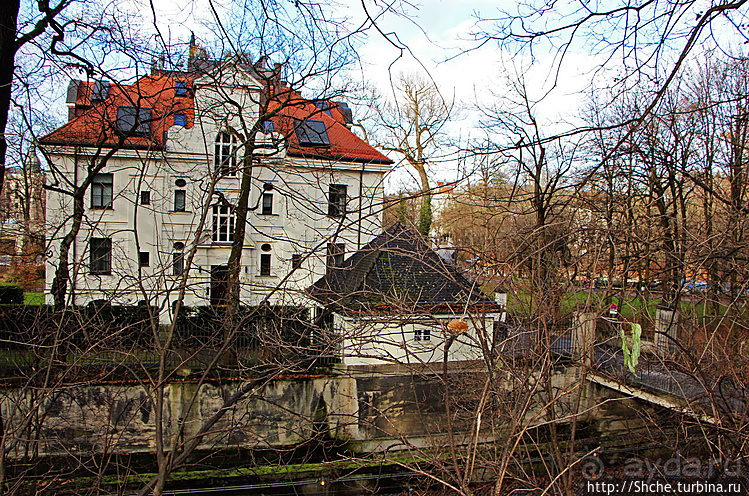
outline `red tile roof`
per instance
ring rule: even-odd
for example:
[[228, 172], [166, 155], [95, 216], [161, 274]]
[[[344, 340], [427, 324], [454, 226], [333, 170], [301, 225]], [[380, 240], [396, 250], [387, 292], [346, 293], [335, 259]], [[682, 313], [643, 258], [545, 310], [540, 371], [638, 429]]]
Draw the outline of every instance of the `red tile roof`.
[[[335, 103], [330, 103], [329, 111], [330, 115], [325, 111], [318, 108], [314, 102], [302, 98], [297, 92], [283, 88], [277, 92], [278, 105], [283, 107], [273, 120], [275, 129], [287, 137], [289, 145], [288, 154], [293, 156], [372, 163], [387, 164], [394, 162], [353, 133], [345, 124], [345, 120], [339, 106]], [[330, 141], [330, 146], [303, 146], [299, 144], [294, 128], [301, 121], [306, 120], [311, 121], [323, 121]]]
[[[92, 106], [90, 98], [94, 83], [81, 83], [75, 103], [78, 115], [61, 127], [41, 139], [42, 144], [61, 145], [115, 146], [122, 137], [115, 131], [117, 108], [123, 106], [153, 109], [150, 135], [127, 137], [122, 144], [126, 148], [163, 148], [166, 130], [174, 125], [174, 112], [186, 113], [188, 129], [193, 126], [195, 117], [194, 95], [191, 90], [186, 97], [175, 96], [174, 86], [177, 80], [188, 80], [188, 88], [192, 87], [192, 77], [171, 73], [144, 77], [131, 85], [111, 86], [107, 99]], [[301, 97], [297, 92], [280, 87], [276, 92], [276, 97], [269, 107], [270, 111], [277, 109], [277, 114], [272, 118], [275, 130], [287, 138], [289, 155], [294, 156], [368, 163], [391, 164], [391, 160], [360, 138], [347, 128], [344, 117], [339, 107], [334, 103], [329, 107], [330, 115], [320, 109], [312, 102]], [[324, 122], [330, 142], [330, 146], [303, 146], [299, 144], [294, 127], [296, 123], [305, 119]]]
[[[56, 145], [114, 146], [122, 139], [124, 148], [162, 148], [164, 143], [164, 132], [174, 124], [174, 113], [186, 113], [187, 128], [194, 126], [194, 99], [191, 91], [185, 96], [175, 96], [175, 84], [177, 80], [187, 80], [189, 89], [191, 85], [190, 77], [146, 76], [131, 85], [111, 85], [106, 100], [91, 104], [91, 94], [94, 82], [81, 82], [78, 91], [75, 103], [78, 115], [61, 127], [41, 139], [41, 144]], [[115, 129], [117, 108], [121, 106], [152, 109], [151, 134], [122, 138]]]

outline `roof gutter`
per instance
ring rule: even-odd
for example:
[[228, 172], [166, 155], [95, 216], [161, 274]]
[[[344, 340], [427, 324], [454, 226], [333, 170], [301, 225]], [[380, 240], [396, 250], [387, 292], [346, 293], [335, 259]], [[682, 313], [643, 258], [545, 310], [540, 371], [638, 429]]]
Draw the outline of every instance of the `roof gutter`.
[[39, 145], [54, 146], [87, 147], [90, 148], [117, 148], [125, 150], [142, 150], [165, 151], [165, 146], [158, 144], [143, 145], [127, 144], [120, 145], [109, 143], [100, 143], [80, 142], [70, 141], [48, 140], [43, 139], [39, 141]]
[[320, 154], [299, 152], [290, 150], [286, 153], [290, 156], [306, 158], [329, 159], [341, 160], [348, 162], [368, 164], [389, 165], [393, 164], [393, 161], [389, 159], [384, 160], [380, 159], [360, 158], [351, 158], [343, 156], [326, 155]]

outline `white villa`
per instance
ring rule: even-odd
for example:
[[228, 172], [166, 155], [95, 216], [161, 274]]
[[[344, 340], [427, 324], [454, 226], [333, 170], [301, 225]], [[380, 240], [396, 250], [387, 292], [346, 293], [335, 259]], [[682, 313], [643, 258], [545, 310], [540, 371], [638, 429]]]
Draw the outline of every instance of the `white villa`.
[[382, 232], [383, 176], [393, 162], [351, 132], [351, 112], [344, 103], [306, 100], [279, 80], [278, 69], [259, 69], [229, 61], [203, 63], [184, 72], [156, 70], [128, 85], [73, 81], [68, 90], [69, 122], [40, 140], [51, 166], [47, 181], [56, 189], [48, 193], [46, 209], [49, 243], [46, 291], [48, 304], [62, 239], [71, 230], [74, 189], [88, 181], [83, 202], [85, 213], [70, 250], [70, 274], [67, 296], [69, 304], [84, 305], [97, 299], [119, 304], [147, 303], [161, 308], [161, 323], [168, 322], [184, 271], [189, 268], [184, 304], [192, 307], [219, 303], [225, 296], [228, 261], [235, 230], [235, 211], [243, 179], [242, 166], [248, 149], [255, 158], [251, 172], [249, 206], [240, 277], [242, 302], [253, 306], [268, 297], [273, 303], [296, 304], [295, 295]]

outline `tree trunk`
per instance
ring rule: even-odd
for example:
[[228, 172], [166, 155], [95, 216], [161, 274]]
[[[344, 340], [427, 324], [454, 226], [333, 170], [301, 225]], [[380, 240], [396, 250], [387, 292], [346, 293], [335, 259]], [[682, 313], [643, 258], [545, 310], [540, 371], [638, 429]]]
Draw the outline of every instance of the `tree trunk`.
[[11, 100], [12, 83], [14, 71], [14, 61], [17, 48], [16, 34], [18, 13], [20, 5], [20, 0], [5, 0], [0, 9], [0, 191], [2, 190], [5, 168], [5, 157], [7, 149], [5, 134]]

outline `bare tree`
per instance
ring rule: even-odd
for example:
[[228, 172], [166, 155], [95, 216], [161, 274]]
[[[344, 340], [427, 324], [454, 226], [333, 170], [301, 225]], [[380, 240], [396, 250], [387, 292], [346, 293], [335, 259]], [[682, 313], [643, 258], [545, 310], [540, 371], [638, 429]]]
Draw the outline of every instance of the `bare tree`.
[[421, 207], [419, 215], [419, 230], [427, 236], [430, 232], [432, 220], [431, 198], [433, 193], [429, 177], [431, 163], [436, 163], [444, 159], [448, 142], [443, 128], [448, 122], [454, 109], [454, 102], [446, 101], [433, 81], [420, 74], [401, 74], [395, 84], [393, 101], [380, 102], [374, 107], [375, 115], [373, 124], [374, 138], [382, 149], [399, 154], [417, 173], [420, 185]]

